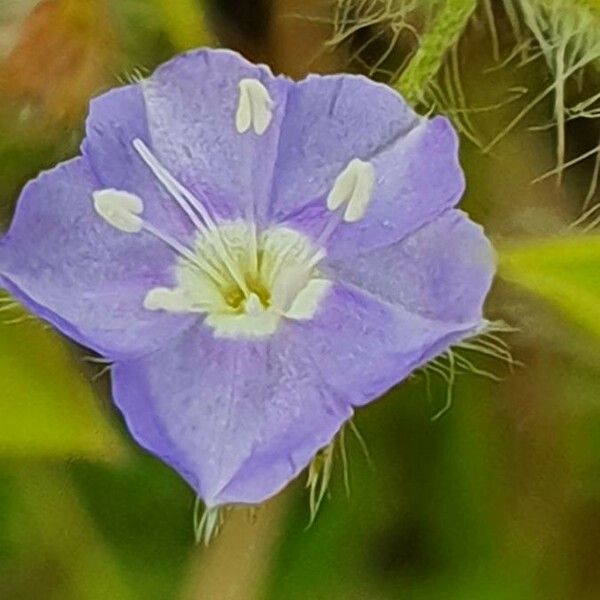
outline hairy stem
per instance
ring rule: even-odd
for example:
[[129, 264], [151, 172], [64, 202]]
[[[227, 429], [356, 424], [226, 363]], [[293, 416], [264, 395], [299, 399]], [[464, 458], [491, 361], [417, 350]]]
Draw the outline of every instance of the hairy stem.
[[477, 0], [446, 0], [428, 29], [423, 35], [418, 49], [399, 79], [393, 85], [409, 102], [414, 103], [418, 102], [422, 99], [428, 84], [435, 76], [439, 70], [446, 54], [455, 44], [466, 26], [477, 5]]

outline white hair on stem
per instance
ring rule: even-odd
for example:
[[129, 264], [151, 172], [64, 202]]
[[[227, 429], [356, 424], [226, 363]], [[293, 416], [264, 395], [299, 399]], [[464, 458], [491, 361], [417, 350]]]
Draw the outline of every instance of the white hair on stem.
[[[572, 105], [567, 104], [566, 87], [581, 84], [586, 71], [591, 67], [600, 65], [600, 12], [584, 0], [503, 0], [497, 3], [490, 0], [483, 0], [474, 14], [474, 22], [486, 24], [491, 40], [491, 50], [496, 62], [494, 70], [508, 66], [519, 68], [542, 58], [552, 78], [551, 82], [532, 96], [507, 124], [486, 145], [480, 142], [481, 137], [471, 117], [475, 113], [502, 107], [523, 97], [528, 90], [506, 90], [505, 99], [486, 107], [472, 107], [465, 95], [461, 80], [459, 55], [460, 33], [446, 43], [432, 44], [431, 50], [442, 51], [437, 72], [421, 81], [418, 98], [407, 98], [431, 111], [438, 110], [447, 114], [465, 137], [488, 152], [522, 122], [523, 118], [540, 103], [551, 98], [553, 105], [553, 119], [549, 127], [555, 127], [555, 167], [540, 177], [555, 176], [559, 186], [567, 169], [585, 160], [594, 160], [588, 188], [582, 203], [582, 212], [589, 208], [597, 195], [600, 177], [600, 143], [573, 158], [569, 157], [565, 124], [574, 119], [600, 120], [600, 92], [594, 91]], [[358, 64], [370, 75], [402, 83], [402, 75], [421, 59], [425, 40], [435, 29], [435, 19], [451, 1], [447, 0], [336, 0], [333, 12], [331, 46], [343, 45], [361, 31], [364, 39], [359, 48], [353, 48], [350, 60]], [[514, 50], [503, 58], [496, 20], [501, 16], [506, 19], [515, 42]], [[389, 58], [398, 53], [401, 35], [413, 37], [409, 45], [414, 46], [398, 64]], [[375, 48], [377, 53], [375, 58], [366, 65], [364, 55], [368, 50], [372, 55]], [[473, 20], [465, 19], [463, 29]], [[435, 59], [427, 56], [424, 63]]]

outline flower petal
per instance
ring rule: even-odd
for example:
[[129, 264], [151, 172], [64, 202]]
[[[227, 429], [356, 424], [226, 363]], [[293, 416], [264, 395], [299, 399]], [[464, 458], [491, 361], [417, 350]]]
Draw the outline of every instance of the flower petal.
[[376, 398], [415, 369], [477, 329], [481, 322], [459, 323], [434, 321], [385, 304], [363, 292], [337, 284], [312, 320], [289, 322], [268, 341], [247, 342], [216, 339], [205, 327], [189, 330], [158, 352], [126, 362], [118, 362], [113, 369], [113, 395], [137, 441], [179, 471], [209, 506], [227, 503], [257, 503], [276, 493], [306, 465], [317, 450], [327, 444], [352, 413], [350, 405], [362, 405]]
[[327, 444], [351, 413], [350, 407], [326, 381], [303, 344], [292, 335], [277, 335], [268, 341], [248, 342], [215, 339], [211, 331], [202, 327], [187, 332], [160, 351], [132, 361], [117, 363], [113, 369], [113, 396], [137, 441], [171, 465], [183, 475], [208, 505], [260, 502], [275, 493], [304, 468], [316, 451]]
[[86, 135], [81, 149], [101, 187], [116, 189], [132, 193], [142, 198], [144, 205], [144, 218], [168, 234], [182, 242], [190, 238], [193, 228], [191, 223], [182, 210], [159, 182], [139, 155], [133, 143], [137, 138], [152, 149], [152, 142], [148, 131], [146, 107], [140, 84], [116, 88], [92, 100], [86, 124]]
[[[363, 217], [355, 222], [339, 225], [327, 242], [327, 252], [330, 257], [340, 258], [394, 243], [427, 223], [443, 212], [456, 205], [464, 190], [464, 178], [458, 162], [458, 138], [449, 121], [441, 116], [431, 120], [423, 119], [405, 135], [401, 136], [392, 144], [376, 154], [370, 159], [375, 179], [370, 201]], [[318, 198], [297, 211], [280, 218], [285, 222], [300, 229], [316, 239], [331, 216], [325, 205], [325, 198]]]
[[190, 323], [190, 318], [155, 313], [142, 308], [145, 295], [150, 288], [173, 283], [170, 271], [175, 259], [171, 249], [146, 234], [129, 234], [118, 231], [106, 223], [95, 211], [92, 194], [100, 186], [85, 158], [77, 158], [44, 173], [25, 187], [21, 195], [11, 227], [0, 243], [0, 269], [5, 287], [26, 306], [76, 340], [112, 358], [125, 354], [149, 351]]
[[402, 138], [419, 123], [420, 119], [395, 91], [388, 86], [372, 82], [365, 77], [348, 75], [322, 76], [313, 75], [294, 85], [289, 92], [285, 117], [281, 126], [280, 146], [273, 189], [273, 201], [269, 215], [277, 222], [314, 200], [324, 200], [331, 190], [336, 179], [354, 158], [367, 160]]
[[471, 322], [481, 318], [483, 302], [489, 290], [495, 267], [495, 260], [492, 248], [481, 227], [475, 224], [461, 211], [451, 210], [400, 241], [385, 247], [358, 254], [350, 259], [341, 259], [329, 261], [326, 268], [333, 278], [348, 283], [369, 293], [387, 303], [401, 306], [410, 312], [433, 320], [453, 322]]
[[311, 355], [321, 371], [325, 380], [354, 406], [360, 406], [373, 400], [404, 379], [413, 371], [445, 351], [453, 344], [477, 332], [483, 323], [481, 317], [468, 322], [440, 321], [426, 318], [408, 311], [400, 305], [393, 305], [357, 288], [339, 283], [334, 285], [313, 319], [309, 321], [296, 321], [289, 327], [305, 346], [307, 353]]
[[[182, 55], [161, 66], [143, 85], [148, 114], [148, 127], [158, 156], [168, 169], [192, 191], [207, 201], [218, 215], [229, 218], [244, 216], [255, 207], [259, 218], [264, 212], [264, 207], [268, 201], [280, 132], [280, 124], [285, 108], [287, 92], [291, 82], [283, 78], [274, 78], [268, 68], [251, 64], [234, 52], [222, 50], [199, 50]], [[254, 97], [248, 96], [254, 90], [262, 90]]]

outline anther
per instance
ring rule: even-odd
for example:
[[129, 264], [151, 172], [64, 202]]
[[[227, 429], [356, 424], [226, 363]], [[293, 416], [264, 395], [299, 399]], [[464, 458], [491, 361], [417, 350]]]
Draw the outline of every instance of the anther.
[[329, 210], [334, 211], [346, 204], [343, 216], [345, 222], [356, 222], [363, 217], [371, 200], [375, 179], [374, 167], [371, 163], [355, 158], [349, 162], [345, 169], [338, 176], [327, 198], [327, 206]]
[[257, 79], [246, 78], [239, 81], [239, 95], [238, 106], [235, 119], [236, 131], [241, 134], [246, 133], [252, 128], [257, 135], [261, 135], [265, 133], [272, 119], [272, 110], [273, 102], [266, 87]]
[[128, 192], [112, 189], [99, 190], [92, 193], [95, 211], [110, 225], [119, 230], [128, 233], [137, 233], [141, 231], [143, 227], [143, 221], [140, 216], [144, 208], [143, 201], [137, 196]]
[[172, 289], [161, 287], [150, 289], [144, 299], [143, 306], [148, 310], [154, 311], [159, 310], [165, 310], [174, 313], [182, 313], [189, 312], [195, 307], [187, 296], [183, 293], [181, 289]]

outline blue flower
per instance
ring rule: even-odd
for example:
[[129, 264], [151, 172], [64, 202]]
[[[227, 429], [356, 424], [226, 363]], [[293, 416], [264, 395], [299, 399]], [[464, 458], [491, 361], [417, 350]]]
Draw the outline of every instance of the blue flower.
[[452, 345], [483, 327], [482, 305], [494, 274], [493, 254], [484, 233], [455, 207], [464, 189], [455, 133], [445, 118], [420, 118], [391, 89], [357, 76], [311, 76], [298, 84], [247, 62], [233, 52], [201, 50], [173, 59], [141, 83], [114, 90], [92, 101], [81, 155], [41, 175], [24, 188], [10, 230], [0, 242], [0, 270], [3, 286], [32, 311], [69, 336], [112, 360], [113, 396], [137, 442], [177, 470], [209, 505], [260, 502], [284, 487], [331, 439], [357, 407], [368, 403]]

